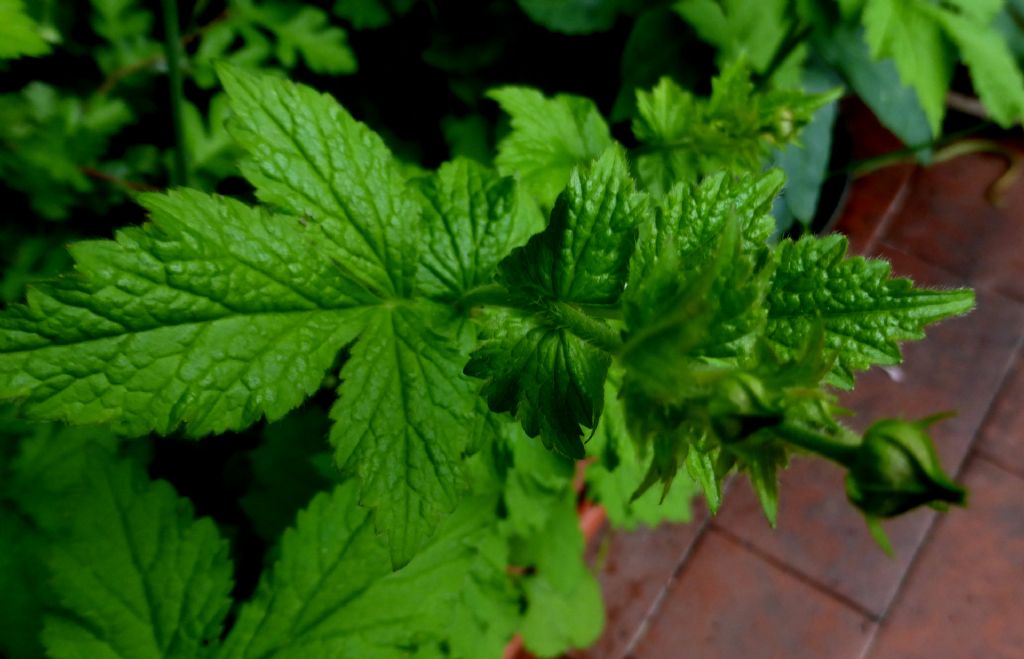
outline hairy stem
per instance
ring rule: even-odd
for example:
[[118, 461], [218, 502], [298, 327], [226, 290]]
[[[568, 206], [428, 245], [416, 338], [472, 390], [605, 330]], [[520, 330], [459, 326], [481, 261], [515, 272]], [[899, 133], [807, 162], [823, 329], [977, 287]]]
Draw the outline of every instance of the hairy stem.
[[580, 338], [610, 353], [617, 353], [622, 347], [622, 339], [617, 331], [605, 323], [602, 319], [621, 319], [621, 311], [617, 305], [575, 304], [551, 300], [539, 301], [535, 304], [525, 305], [513, 298], [505, 288], [499, 284], [487, 284], [467, 291], [455, 304], [456, 308], [463, 311], [476, 307], [489, 306], [521, 310], [530, 313], [542, 313], [549, 321], [569, 331]]
[[839, 464], [845, 466], [849, 464], [857, 451], [857, 447], [840, 441], [828, 434], [817, 432], [799, 425], [785, 423], [775, 428], [778, 435], [786, 442], [822, 456]]

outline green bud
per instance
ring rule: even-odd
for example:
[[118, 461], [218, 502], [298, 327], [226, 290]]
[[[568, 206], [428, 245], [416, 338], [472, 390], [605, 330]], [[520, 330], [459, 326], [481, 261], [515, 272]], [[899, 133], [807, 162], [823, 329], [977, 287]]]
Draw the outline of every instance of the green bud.
[[849, 469], [846, 484], [848, 499], [867, 515], [874, 517], [891, 517], [925, 504], [940, 507], [947, 504], [963, 505], [966, 499], [966, 491], [950, 479], [942, 469], [927, 430], [937, 418], [930, 418], [915, 422], [884, 420], [873, 424], [864, 435], [863, 440], [847, 465]]

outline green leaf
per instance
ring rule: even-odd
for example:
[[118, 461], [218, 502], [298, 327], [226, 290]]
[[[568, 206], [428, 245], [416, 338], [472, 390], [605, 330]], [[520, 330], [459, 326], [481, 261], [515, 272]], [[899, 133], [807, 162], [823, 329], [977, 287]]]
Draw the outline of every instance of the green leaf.
[[188, 190], [166, 194], [142, 197], [152, 214], [152, 224], [120, 231], [116, 241], [83, 242], [71, 247], [78, 272], [30, 290], [27, 305], [12, 306], [0, 318], [0, 398], [21, 400], [23, 412], [35, 418], [67, 420], [76, 423], [109, 423], [123, 434], [136, 435], [152, 430], [166, 434], [184, 422], [192, 436], [243, 428], [265, 413], [270, 419], [281, 417], [316, 389], [339, 349], [354, 337], [363, 324], [356, 296], [367, 296], [343, 277], [333, 261], [311, 245], [309, 233], [293, 218], [275, 216], [233, 201]]
[[340, 374], [343, 382], [330, 416], [335, 422], [329, 439], [336, 449], [336, 460], [345, 472], [357, 474], [362, 483], [360, 503], [375, 509], [376, 528], [387, 537], [393, 565], [407, 564], [426, 539], [434, 533], [441, 518], [455, 507], [465, 486], [460, 460], [473, 442], [476, 393], [471, 381], [461, 374], [471, 337], [469, 324], [453, 315], [449, 308], [429, 303], [410, 304], [376, 310], [367, 319], [367, 326]]
[[391, 23], [394, 18], [407, 14], [415, 4], [417, 0], [336, 0], [332, 13], [350, 22], [356, 30], [363, 30], [383, 27]]
[[787, 35], [792, 20], [787, 14], [787, 0], [681, 0], [673, 5], [673, 10], [691, 24], [704, 41], [714, 46], [719, 52], [720, 60], [726, 62], [745, 59], [755, 71], [765, 72]]
[[10, 59], [25, 56], [39, 56], [48, 53], [50, 48], [41, 34], [40, 26], [27, 14], [22, 0], [0, 0], [0, 59]]
[[599, 584], [583, 560], [584, 539], [580, 530], [575, 508], [575, 497], [568, 491], [553, 511], [547, 527], [527, 544], [523, 560], [536, 567], [536, 572], [524, 580], [523, 587], [527, 602], [526, 610], [521, 624], [521, 632], [525, 645], [531, 652], [544, 657], [558, 656], [567, 649], [587, 647], [599, 637], [604, 621], [603, 608]]
[[814, 43], [823, 56], [840, 70], [848, 83], [857, 94], [871, 109], [878, 119], [906, 145], [913, 146], [928, 144], [933, 138], [928, 119], [915, 90], [902, 81], [893, 60], [889, 59], [876, 60], [871, 57], [862, 29], [841, 23], [824, 38], [818, 40]]
[[45, 655], [39, 640], [45, 608], [52, 595], [48, 586], [48, 575], [39, 557], [45, 553], [46, 542], [42, 535], [4, 502], [0, 504], [0, 535], [4, 540], [0, 545], [0, 654], [11, 659], [34, 659]]
[[518, 174], [524, 186], [533, 193], [543, 205], [550, 206], [566, 184], [574, 167], [588, 164], [602, 154], [612, 143], [608, 127], [593, 102], [586, 98], [562, 94], [549, 98], [531, 88], [507, 86], [492, 90], [488, 93], [511, 118], [511, 131], [499, 144], [495, 164], [502, 175]]
[[793, 90], [755, 91], [747, 67], [741, 60], [728, 65], [713, 82], [711, 98], [699, 98], [684, 90], [670, 79], [664, 78], [649, 92], [637, 91], [638, 116], [633, 122], [633, 132], [642, 144], [635, 168], [643, 185], [656, 194], [664, 194], [676, 183], [694, 183], [702, 176], [723, 170], [733, 172], [760, 171], [772, 149], [796, 140], [802, 127], [811, 120], [818, 108], [834, 100], [836, 93], [813, 95]]
[[854, 373], [876, 364], [891, 365], [901, 362], [899, 341], [923, 338], [925, 325], [969, 311], [974, 305], [974, 294], [969, 289], [937, 290], [915, 288], [908, 278], [890, 278], [891, 267], [885, 261], [846, 256], [847, 242], [843, 236], [832, 235], [820, 239], [811, 237], [781, 243], [776, 251], [777, 266], [767, 301], [769, 310], [766, 336], [781, 355], [794, 355], [819, 325], [824, 325], [826, 346], [837, 354], [836, 362], [828, 379], [831, 384], [848, 389], [854, 385]]
[[378, 543], [369, 513], [356, 504], [357, 492], [352, 482], [316, 497], [306, 511], [300, 512], [296, 528], [285, 533], [279, 561], [261, 581], [254, 598], [244, 606], [219, 655], [222, 659], [351, 658], [405, 657], [418, 649], [434, 648], [454, 636], [461, 645], [472, 632], [464, 627], [452, 629], [453, 618], [484, 626], [475, 637], [489, 639], [487, 644], [472, 649], [485, 656], [497, 655], [510, 632], [503, 616], [516, 614], [502, 605], [484, 611], [500, 611], [500, 617], [489, 621], [474, 619], [464, 607], [478, 599], [496, 579], [506, 584], [500, 546], [493, 541], [491, 498], [469, 499], [443, 524], [432, 544], [401, 570], [390, 572], [387, 549]]
[[55, 547], [50, 563], [54, 587], [67, 614], [47, 619], [42, 639], [49, 655], [55, 659], [90, 657], [131, 657], [141, 659], [196, 658], [210, 655], [210, 644], [216, 640], [229, 606], [232, 574], [227, 545], [209, 519], [193, 520], [191, 506], [163, 482], [148, 482], [139, 469], [98, 458], [92, 461], [89, 483], [75, 497], [76, 513], [69, 539]]
[[932, 135], [940, 135], [945, 109], [945, 99], [950, 83], [954, 60], [939, 24], [930, 10], [930, 3], [917, 0], [867, 0], [863, 13], [866, 39], [874, 58], [892, 57], [903, 81], [915, 90], [928, 119]]
[[690, 501], [697, 491], [694, 482], [690, 478], [676, 477], [666, 493], [659, 489], [649, 489], [638, 497], [634, 497], [645, 477], [649, 456], [642, 455], [637, 444], [629, 435], [623, 409], [615, 388], [610, 382], [606, 384], [604, 409], [599, 426], [587, 446], [587, 454], [597, 458], [597, 462], [586, 468], [587, 496], [605, 507], [609, 520], [614, 527], [632, 530], [642, 524], [653, 528], [663, 522], [687, 522], [692, 516]]
[[576, 459], [584, 456], [581, 426], [596, 428], [603, 404], [603, 384], [611, 359], [609, 355], [568, 330], [547, 324], [541, 320], [513, 313], [492, 315], [484, 335], [486, 340], [472, 355], [465, 369], [465, 374], [487, 380], [480, 392], [487, 400], [492, 411], [512, 413], [530, 437], [540, 436], [545, 446], [554, 448], [567, 457]]
[[935, 18], [959, 49], [963, 59], [969, 70], [974, 88], [989, 113], [1002, 127], [1009, 127], [1024, 119], [1024, 80], [1020, 68], [1006, 42], [990, 25], [993, 16], [1001, 3], [990, 3], [988, 8], [960, 1], [964, 11], [962, 15], [938, 8], [929, 7]]
[[428, 236], [422, 254], [418, 288], [427, 294], [455, 300], [472, 288], [489, 283], [493, 280], [499, 262], [538, 229], [527, 214], [520, 211], [517, 201], [517, 188], [513, 179], [499, 177], [481, 165], [465, 159], [458, 159], [443, 165], [437, 172], [421, 182], [420, 189], [423, 196], [424, 222]]
[[364, 125], [354, 120], [335, 100], [310, 88], [265, 76], [257, 76], [234, 67], [223, 66], [218, 69], [236, 116], [232, 134], [251, 155], [243, 164], [243, 174], [254, 184], [258, 196], [265, 202], [309, 219], [320, 228], [320, 246], [346, 275], [376, 295], [386, 297], [407, 296], [412, 292], [419, 242], [420, 208], [383, 141]]
[[236, 144], [228, 132], [225, 124], [230, 114], [229, 103], [225, 94], [217, 94], [210, 101], [207, 111], [208, 118], [204, 119], [203, 115], [197, 107], [186, 101], [183, 105], [183, 133], [193, 172], [200, 175], [207, 189], [213, 189], [217, 182], [228, 176], [236, 173], [236, 161], [240, 155]]
[[97, 61], [104, 73], [109, 74], [116, 70], [125, 68], [143, 66], [148, 59], [161, 53], [161, 43], [151, 38], [155, 13], [138, 0], [91, 0], [92, 13], [90, 22], [94, 31], [107, 42], [108, 46], [94, 50]]
[[252, 522], [255, 532], [270, 544], [276, 542], [285, 528], [293, 524], [297, 511], [305, 507], [314, 495], [329, 488], [337, 479], [338, 475], [331, 459], [327, 436], [330, 425], [326, 413], [317, 407], [299, 410], [264, 428], [260, 445], [247, 454], [252, 475], [250, 487], [239, 503]]
[[580, 425], [595, 428], [601, 412], [604, 379], [610, 360], [608, 353], [616, 348], [620, 340], [610, 325], [585, 313], [579, 305], [609, 306], [616, 303], [626, 283], [629, 259], [636, 241], [636, 227], [644, 209], [644, 198], [635, 192], [621, 151], [612, 148], [587, 172], [574, 171], [566, 191], [558, 198], [547, 229], [513, 252], [500, 264], [499, 280], [507, 287], [507, 293], [529, 312], [491, 315], [488, 340], [473, 354], [465, 373], [488, 380], [481, 393], [487, 398], [492, 410], [513, 412], [531, 437], [540, 434], [544, 443], [575, 459], [583, 456]]
[[[108, 165], [102, 161], [110, 139], [133, 120], [131, 111], [123, 100], [99, 95], [86, 99], [64, 96], [55, 88], [39, 82], [32, 82], [18, 93], [0, 95], [0, 141], [7, 146], [0, 151], [0, 173], [6, 185], [28, 194], [34, 211], [48, 219], [64, 219], [72, 206], [97, 187], [96, 181], [85, 174], [84, 167], [104, 171]], [[118, 198], [117, 190], [104, 190], [108, 197]]]
[[630, 268], [630, 284], [623, 298], [623, 316], [630, 334], [619, 356], [624, 366], [637, 375], [637, 384], [656, 397], [681, 395], [695, 374], [691, 369], [695, 357], [734, 357], [748, 351], [766, 316], [763, 300], [771, 269], [764, 244], [775, 225], [768, 211], [784, 180], [778, 170], [755, 176], [734, 178], [724, 174], [709, 177], [699, 186], [677, 186], [655, 204], [654, 221], [644, 224]]
[[[785, 171], [787, 183], [781, 199], [789, 213], [805, 226], [809, 226], [816, 216], [821, 189], [828, 175], [827, 169], [831, 155], [833, 130], [838, 112], [838, 100], [819, 108], [803, 131], [798, 143], [790, 144], [776, 154], [775, 163]], [[803, 78], [806, 89], [814, 91], [822, 91], [836, 86], [836, 74], [826, 71], [809, 67], [804, 71]]]
[[553, 31], [573, 35], [607, 31], [613, 26], [623, 0], [515, 0], [520, 8], [535, 22]]
[[356, 60], [346, 41], [347, 37], [345, 31], [339, 27], [330, 25], [327, 13], [317, 7], [306, 5], [297, 8], [269, 3], [259, 12], [257, 20], [263, 27], [276, 36], [276, 54], [279, 61], [287, 68], [294, 67], [300, 55], [311, 71], [322, 74], [342, 74], [355, 72], [357, 67]]
[[509, 289], [524, 297], [537, 297], [578, 304], [614, 304], [621, 294], [627, 277], [628, 263], [636, 241], [637, 227], [645, 209], [645, 196], [636, 193], [621, 149], [613, 148], [608, 151], [588, 170], [575, 170], [565, 190], [559, 197], [546, 230], [532, 237], [526, 245], [515, 250], [501, 263], [499, 277]]

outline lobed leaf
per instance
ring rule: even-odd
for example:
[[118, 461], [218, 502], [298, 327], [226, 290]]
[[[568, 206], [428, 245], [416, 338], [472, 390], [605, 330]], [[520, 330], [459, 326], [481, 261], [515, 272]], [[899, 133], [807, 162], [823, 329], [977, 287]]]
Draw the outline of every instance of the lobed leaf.
[[23, 412], [35, 418], [85, 423], [108, 423], [124, 434], [167, 433], [184, 423], [192, 436], [244, 428], [262, 415], [278, 419], [316, 389], [339, 349], [355, 337], [365, 321], [359, 306], [370, 297], [339, 273], [333, 261], [316, 249], [298, 222], [232, 201], [191, 191], [142, 197], [153, 216], [150, 225], [119, 231], [116, 241], [83, 242], [71, 247], [78, 272], [30, 290], [27, 305], [12, 306], [0, 318], [0, 397], [20, 401]]
[[836, 360], [828, 381], [842, 388], [852, 388], [855, 373], [876, 364], [891, 365], [901, 362], [899, 341], [923, 338], [925, 325], [968, 312], [974, 305], [974, 295], [970, 289], [938, 290], [915, 288], [908, 278], [890, 278], [891, 267], [885, 261], [846, 256], [847, 242], [843, 236], [831, 235], [820, 239], [808, 238], [780, 243], [775, 253], [777, 266], [767, 299], [768, 313], [767, 338], [781, 355], [795, 355], [820, 325], [824, 327], [826, 347], [836, 353]]
[[76, 495], [76, 513], [68, 540], [56, 546], [50, 562], [54, 586], [66, 614], [47, 619], [42, 638], [49, 657], [61, 659], [134, 657], [140, 659], [194, 659], [210, 655], [229, 607], [232, 576], [227, 545], [209, 519], [193, 520], [190, 504], [179, 498], [165, 482], [148, 482], [143, 473], [127, 464], [115, 464], [108, 458], [94, 458], [91, 464], [89, 486]]

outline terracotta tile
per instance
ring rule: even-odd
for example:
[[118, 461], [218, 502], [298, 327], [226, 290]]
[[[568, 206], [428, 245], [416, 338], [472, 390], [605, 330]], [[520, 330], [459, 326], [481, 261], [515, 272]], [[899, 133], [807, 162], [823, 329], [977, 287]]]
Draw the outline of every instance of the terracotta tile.
[[974, 459], [969, 465], [964, 478], [972, 494], [969, 509], [952, 512], [938, 523], [934, 533], [915, 564], [889, 618], [885, 621], [868, 656], [880, 659], [932, 659], [938, 657], [998, 659], [1020, 658], [1024, 652], [1024, 480], [981, 459]]
[[846, 501], [842, 470], [829, 464], [807, 459], [797, 459], [782, 475], [780, 485], [780, 508], [777, 529], [771, 529], [761, 511], [760, 505], [746, 480], [736, 484], [715, 523], [764, 554], [806, 576], [876, 618], [881, 616], [895, 595], [902, 579], [935, 514], [931, 510], [918, 511], [887, 522], [885, 527], [895, 550], [895, 556], [890, 558], [875, 543], [869, 534], [862, 516]]
[[[857, 413], [849, 423], [861, 431], [874, 420], [883, 417], [918, 418], [946, 410], [955, 411], [957, 416], [933, 426], [933, 432], [943, 464], [953, 471], [962, 463], [973, 438], [1001, 386], [1024, 329], [1024, 304], [984, 290], [977, 290], [977, 306], [970, 314], [928, 327], [925, 340], [906, 343], [903, 348], [904, 362], [898, 367], [886, 369], [876, 368], [860, 375], [855, 390], [841, 396], [842, 403]], [[963, 284], [956, 277], [889, 246], [882, 246], [880, 255], [890, 260], [895, 274], [912, 277], [917, 284], [928, 286], [955, 286]]]
[[[909, 183], [917, 167], [913, 164], [898, 164], [857, 177], [850, 181], [836, 221], [828, 230], [842, 232], [849, 238], [852, 250], [856, 252], [870, 251], [877, 242], [877, 236], [901, 208], [909, 188]], [[861, 101], [844, 102], [842, 109], [843, 123], [849, 132], [852, 147], [851, 160], [862, 160], [899, 150], [903, 147], [899, 139], [886, 129]]]
[[[896, 552], [895, 558], [885, 557], [872, 540], [861, 517], [845, 500], [842, 470], [816, 461], [799, 460], [782, 476], [779, 524], [776, 530], [769, 528], [745, 479], [733, 489], [715, 523], [765, 553], [877, 616], [884, 614], [934, 515], [929, 511], [919, 511], [886, 524]], [[1000, 386], [1008, 358], [1013, 354], [1024, 320], [1024, 306], [982, 290], [977, 309], [967, 317], [947, 321], [931, 329], [927, 339], [905, 346], [905, 364], [898, 369], [875, 369], [860, 376], [855, 391], [842, 396], [842, 403], [856, 412], [848, 422], [860, 431], [882, 417], [918, 418], [944, 410], [958, 410], [957, 417], [937, 424], [932, 430], [945, 468], [955, 473]], [[882, 253], [893, 262], [896, 273], [913, 276], [918, 282], [931, 285], [955, 285], [955, 278], [888, 247]]]
[[860, 614], [797, 578], [766, 561], [717, 531], [711, 531], [702, 537], [693, 556], [671, 588], [663, 604], [633, 655], [639, 659], [677, 659], [681, 657], [698, 657], [702, 659], [798, 659], [807, 658], [854, 659], [860, 656], [872, 633], [873, 623]]
[[1024, 350], [1018, 357], [1014, 368], [999, 394], [979, 435], [977, 449], [984, 454], [1008, 469], [1024, 476], [1024, 403]]
[[600, 577], [606, 609], [606, 625], [600, 640], [589, 649], [570, 655], [590, 659], [618, 659], [624, 656], [644, 620], [661, 596], [679, 567], [683, 563], [704, 526], [707, 510], [700, 504], [695, 512], [694, 520], [687, 524], [664, 525], [656, 529], [643, 528], [632, 532], [608, 532], [604, 538], [599, 540], [594, 562], [600, 569]]
[[1024, 177], [1017, 176], [1003, 199], [1003, 205], [999, 208], [986, 198], [990, 188], [1006, 170], [1006, 161], [994, 155], [974, 154], [929, 167], [916, 175], [905, 203], [887, 228], [884, 240], [964, 278], [974, 285], [990, 288], [1017, 300], [1024, 301], [1024, 224], [1020, 220], [1024, 207]]

